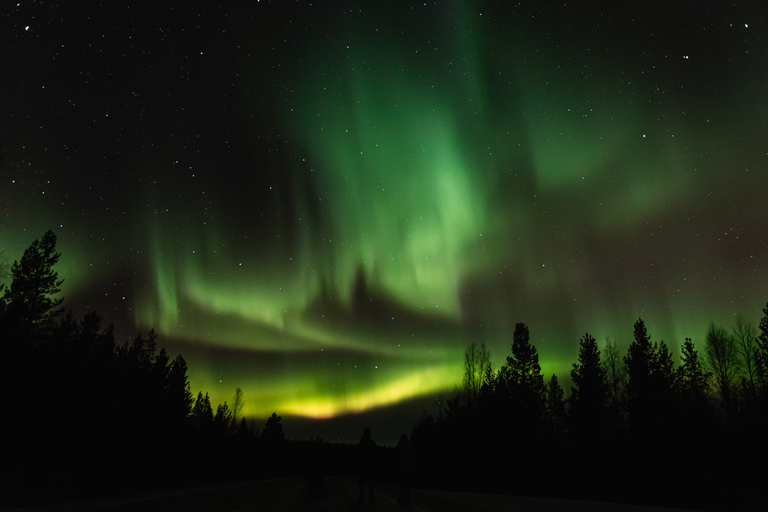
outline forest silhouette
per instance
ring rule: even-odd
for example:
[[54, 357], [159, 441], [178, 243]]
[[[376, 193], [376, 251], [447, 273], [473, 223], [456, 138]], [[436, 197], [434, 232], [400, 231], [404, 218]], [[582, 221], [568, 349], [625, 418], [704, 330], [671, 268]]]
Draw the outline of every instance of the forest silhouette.
[[6, 402], [1, 506], [57, 501], [147, 490], [285, 476], [304, 477], [310, 495], [321, 495], [326, 474], [359, 477], [361, 498], [373, 498], [374, 481], [401, 488], [401, 504], [407, 505], [412, 487], [732, 510], [765, 503], [768, 409], [768, 303], [757, 327], [739, 318], [729, 329], [711, 323], [699, 348], [689, 338], [681, 345], [679, 363], [663, 341], [653, 341], [642, 318], [634, 324], [633, 338], [625, 355], [610, 341], [601, 348], [588, 332], [579, 339], [579, 356], [570, 373], [573, 385], [567, 397], [555, 374], [545, 380], [527, 325], [517, 323], [506, 363], [495, 369], [485, 345], [472, 343], [465, 350], [463, 382], [443, 408], [416, 420], [409, 439], [404, 433], [396, 448], [376, 446], [367, 428], [359, 446], [327, 443], [319, 439], [287, 440], [280, 415], [273, 413], [260, 428], [242, 417], [243, 392], [235, 389], [232, 402], [213, 406], [207, 393], [192, 394], [184, 358], [159, 347], [154, 330], [118, 344], [112, 324], [105, 327], [95, 311], [78, 320], [57, 297], [63, 284], [57, 273], [56, 235], [50, 230], [11, 265], [11, 283], [0, 288], [0, 335], [5, 351], [1, 362]]

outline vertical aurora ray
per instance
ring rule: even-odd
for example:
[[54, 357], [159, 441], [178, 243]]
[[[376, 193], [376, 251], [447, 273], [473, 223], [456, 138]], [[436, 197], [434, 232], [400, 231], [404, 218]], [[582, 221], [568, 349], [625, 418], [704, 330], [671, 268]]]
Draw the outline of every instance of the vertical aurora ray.
[[[167, 243], [178, 238], [165, 225], [153, 238], [157, 292], [155, 314], [143, 308], [138, 323], [159, 322], [168, 335], [180, 339], [190, 336], [210, 346], [235, 347], [250, 354], [252, 374], [239, 377], [250, 381], [253, 395], [259, 395], [261, 413], [276, 409], [287, 413], [323, 417], [390, 404], [420, 395], [453, 390], [460, 378], [463, 345], [460, 283], [478, 267], [474, 255], [483, 250], [483, 229], [488, 227], [489, 205], [475, 177], [477, 172], [463, 143], [455, 109], [424, 85], [411, 65], [398, 77], [385, 66], [367, 67], [362, 63], [382, 57], [380, 49], [367, 56], [361, 47], [354, 57], [360, 63], [329, 77], [307, 82], [305, 92], [284, 120], [292, 135], [284, 172], [291, 176], [293, 194], [287, 209], [282, 205], [266, 215], [288, 220], [289, 230], [238, 234], [255, 238], [259, 249], [248, 255], [233, 249], [232, 229], [211, 226], [203, 229], [229, 234], [229, 239], [195, 249], [189, 239], [211, 239], [201, 232], [187, 233], [186, 240]], [[217, 371], [209, 369], [198, 378], [201, 386], [223, 387], [216, 380]], [[277, 358], [283, 362], [269, 368], [258, 360]], [[388, 63], [400, 61], [403, 55], [387, 53]], [[292, 354], [285, 359], [274, 354]]]
[[[349, 289], [356, 267], [361, 269], [368, 285], [415, 309], [424, 308], [439, 309], [438, 314], [456, 317], [459, 313], [455, 295], [459, 279], [465, 267], [465, 254], [479, 239], [487, 207], [470, 179], [471, 172], [463, 160], [451, 117], [415, 98], [403, 99], [378, 100], [360, 99], [359, 114], [352, 119], [327, 126], [309, 125], [307, 138], [316, 145], [315, 152], [319, 160], [319, 192], [330, 204], [335, 244], [343, 249], [334, 253], [335, 278], [341, 278], [338, 293]], [[371, 111], [385, 110], [377, 115]]]
[[[193, 389], [210, 391], [215, 401], [230, 400], [236, 386], [245, 389], [249, 415], [280, 413], [325, 417], [396, 403], [415, 396], [451, 391], [460, 375], [462, 349], [470, 340], [487, 343], [498, 366], [508, 354], [514, 322], [528, 323], [548, 376], [556, 371], [565, 384], [583, 332], [627, 346], [633, 323], [642, 314], [653, 337], [674, 346], [687, 336], [699, 343], [710, 319], [727, 325], [737, 312], [751, 319], [763, 302], [768, 263], [765, 254], [766, 97], [764, 28], [745, 12], [729, 12], [727, 21], [698, 10], [706, 23], [677, 24], [644, 5], [602, 6], [598, 15], [544, 2], [529, 12], [526, 3], [456, 1], [414, 5], [374, 2], [349, 8], [302, 3], [254, 3], [237, 16], [216, 7], [190, 31], [175, 16], [136, 18], [130, 30], [142, 29], [140, 62], [133, 62], [115, 38], [99, 38], [104, 51], [117, 57], [103, 70], [80, 73], [84, 60], [67, 52], [84, 45], [62, 25], [61, 42], [41, 32], [18, 31], [25, 60], [50, 61], [52, 43], [61, 51], [43, 74], [19, 61], [5, 83], [12, 101], [3, 119], [20, 134], [0, 142], [16, 147], [2, 163], [2, 212], [4, 257], [14, 260], [32, 239], [52, 227], [60, 237], [65, 296], [77, 313], [93, 308], [144, 332], [151, 327], [188, 360]], [[53, 88], [49, 78], [54, 71], [64, 78]]]
[[[181, 241], [164, 225], [152, 237], [157, 290], [156, 307], [143, 308], [138, 323], [157, 324], [171, 337], [192, 337], [207, 344], [234, 347], [255, 353], [291, 353], [293, 359], [276, 374], [244, 377], [254, 385], [251, 394], [261, 396], [260, 414], [272, 408], [289, 413], [322, 417], [395, 403], [419, 395], [448, 391], [457, 385], [464, 339], [448, 330], [413, 332], [402, 326], [393, 330], [383, 319], [396, 326], [404, 316], [457, 326], [461, 322], [460, 283], [473, 264], [467, 256], [479, 250], [488, 207], [472, 176], [474, 172], [464, 153], [453, 112], [442, 102], [404, 83], [384, 84], [385, 72], [350, 80], [349, 108], [337, 116], [325, 106], [323, 97], [309, 93], [301, 109], [305, 114], [294, 128], [296, 142], [306, 147], [305, 156], [292, 155], [298, 178], [293, 209], [279, 214], [293, 216], [294, 230], [277, 234], [295, 240], [286, 251], [275, 238], [260, 241], [261, 250], [246, 255], [231, 252], [226, 243], [195, 249], [189, 240], [212, 238], [199, 231]], [[332, 373], [319, 362], [303, 361], [322, 350], [331, 350], [337, 358]], [[198, 378], [199, 384], [220, 388], [210, 370]], [[360, 313], [361, 301], [374, 303], [374, 313]], [[255, 375], [266, 370], [252, 357]], [[335, 323], [323, 323], [324, 317], [334, 317]], [[204, 230], [228, 232], [212, 226]]]
[[[667, 254], [696, 259], [686, 246], [681, 205], [697, 203], [684, 195], [698, 180], [699, 117], [683, 114], [692, 109], [684, 95], [668, 96], [678, 111], [673, 115], [662, 101], [646, 105], [636, 99], [638, 89], [658, 93], [656, 84], [643, 77], [628, 78], [612, 74], [612, 69], [624, 70], [620, 55], [564, 61], [560, 48], [519, 27], [503, 34], [500, 24], [488, 30], [469, 4], [457, 3], [455, 13], [442, 12], [441, 23], [402, 27], [403, 34], [366, 16], [335, 34], [334, 44], [298, 49], [304, 65], [282, 75], [285, 103], [278, 105], [276, 118], [285, 130], [283, 156], [269, 181], [259, 180], [258, 204], [224, 209], [228, 197], [219, 196], [218, 220], [176, 242], [169, 224], [153, 235], [158, 308], [143, 308], [138, 323], [162, 325], [168, 336], [249, 352], [251, 373], [237, 376], [264, 402], [262, 413], [272, 408], [296, 414], [327, 416], [393, 403], [416, 395], [451, 390], [460, 376], [461, 353], [470, 336], [487, 340], [498, 363], [503, 361], [514, 321], [528, 322], [548, 372], [567, 373], [583, 330], [620, 341], [638, 315], [654, 317], [662, 337], [672, 344], [693, 325], [690, 303], [697, 289], [672, 281], [683, 265]], [[221, 388], [212, 369], [200, 382]], [[501, 53], [491, 43], [506, 38], [510, 41]], [[271, 361], [281, 353], [276, 367], [259, 361], [259, 357]], [[430, 40], [425, 44], [408, 45], [407, 41]], [[429, 56], [440, 46], [440, 58]]]

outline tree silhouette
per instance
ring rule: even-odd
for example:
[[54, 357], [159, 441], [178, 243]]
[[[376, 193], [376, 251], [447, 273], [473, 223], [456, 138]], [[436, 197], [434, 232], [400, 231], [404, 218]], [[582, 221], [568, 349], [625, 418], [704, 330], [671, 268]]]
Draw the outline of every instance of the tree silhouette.
[[171, 363], [168, 372], [167, 379], [167, 383], [165, 387], [165, 407], [172, 422], [177, 423], [182, 423], [189, 417], [192, 412], [193, 399], [187, 375], [188, 368], [185, 359], [179, 354]]
[[271, 416], [267, 420], [264, 428], [261, 434], [261, 438], [270, 443], [280, 442], [284, 440], [284, 436], [283, 427], [281, 423], [282, 417], [273, 412]]
[[624, 359], [628, 379], [627, 384], [627, 392], [630, 405], [633, 409], [644, 406], [648, 399], [650, 384], [650, 374], [652, 365], [652, 361], [655, 357], [652, 345], [644, 323], [642, 319], [638, 319], [634, 326], [634, 340], [629, 344], [628, 352]]
[[232, 425], [234, 431], [237, 428], [238, 420], [242, 413], [245, 402], [243, 391], [239, 387], [235, 389], [235, 393], [232, 404]]
[[739, 384], [745, 405], [749, 407], [753, 407], [755, 403], [759, 377], [758, 376], [756, 360], [759, 357], [757, 339], [757, 334], [752, 324], [745, 322], [743, 318], [739, 315], [732, 329], [732, 335], [741, 363], [741, 367], [742, 373]]
[[238, 438], [245, 438], [250, 436], [254, 434], [254, 432], [249, 425], [249, 424], [245, 417], [243, 417], [237, 426], [235, 434]]
[[[675, 408], [676, 392], [675, 382], [676, 374], [671, 354], [664, 342], [652, 343], [641, 318], [634, 325], [634, 337], [624, 358], [628, 378], [627, 387], [627, 406], [629, 422], [629, 439], [631, 445], [627, 447], [629, 464], [638, 464], [643, 459], [661, 461], [667, 456], [664, 450], [667, 428], [675, 428], [679, 421], [678, 412]], [[660, 472], [672, 471], [669, 466], [658, 467]]]
[[517, 323], [513, 334], [512, 355], [507, 357], [507, 363], [503, 369], [503, 375], [513, 401], [519, 406], [521, 410], [533, 417], [540, 414], [545, 394], [544, 384], [537, 349], [530, 342], [529, 328], [523, 323]]
[[624, 358], [625, 367], [627, 375], [627, 398], [631, 424], [635, 427], [646, 429], [657, 415], [655, 407], [659, 391], [654, 382], [654, 372], [657, 366], [657, 349], [651, 341], [644, 323], [642, 319], [638, 319], [634, 326], [634, 339], [629, 345], [627, 354]]
[[750, 448], [754, 445], [754, 451], [750, 455], [750, 461], [754, 466], [763, 469], [755, 472], [752, 486], [759, 489], [763, 489], [763, 484], [768, 476], [764, 462], [768, 457], [768, 445], [765, 441], [765, 433], [768, 426], [768, 302], [763, 310], [763, 314], [758, 325], [759, 331], [757, 338], [757, 347], [754, 352], [755, 363], [757, 378], [756, 411], [751, 419], [751, 428], [745, 429], [748, 435], [745, 439], [754, 440], [750, 444]]
[[149, 366], [148, 376], [145, 383], [147, 390], [147, 405], [148, 413], [165, 426], [167, 422], [166, 395], [166, 391], [169, 369], [169, 358], [165, 348], [161, 348]]
[[[214, 416], [208, 395], [199, 394], [193, 411], [187, 363], [180, 354], [172, 360], [166, 350], [157, 345], [157, 334], [153, 331], [116, 345], [113, 325], [102, 328], [100, 315], [93, 311], [78, 320], [70, 310], [63, 315], [62, 299], [57, 298], [62, 282], [54, 268], [61, 256], [55, 251], [56, 237], [49, 231], [26, 250], [21, 260], [13, 264], [10, 285], [0, 287], [0, 341], [6, 343], [0, 371], [6, 389], [25, 391], [10, 393], [5, 403], [14, 418], [4, 423], [8, 444], [0, 461], [4, 479], [0, 508], [5, 508], [6, 497], [52, 499], [63, 494], [85, 497], [89, 491], [110, 492], [137, 490], [142, 486], [181, 483], [193, 475], [197, 478], [211, 478], [212, 456], [188, 449], [196, 441], [208, 442], [213, 439]], [[222, 424], [226, 439], [220, 447], [227, 448], [236, 436], [230, 436], [231, 418], [225, 403], [217, 409], [217, 424]], [[237, 441], [250, 450], [257, 450], [256, 437], [243, 420]], [[233, 454], [241, 450], [219, 450], [215, 447], [211, 452]], [[241, 468], [242, 464], [228, 464], [227, 468]], [[223, 455], [233, 461], [235, 455]]]
[[707, 364], [711, 375], [713, 389], [727, 420], [731, 417], [734, 387], [739, 373], [739, 364], [737, 348], [733, 338], [722, 328], [711, 322], [707, 332], [705, 350]]
[[626, 425], [626, 393], [627, 377], [626, 368], [623, 364], [619, 350], [615, 342], [607, 339], [605, 349], [602, 354], [603, 358], [602, 364], [605, 370], [607, 384], [609, 392], [608, 403], [608, 407], [610, 422], [610, 428], [617, 431], [623, 429]]
[[675, 395], [677, 388], [677, 375], [672, 354], [664, 341], [660, 341], [658, 344], [654, 344], [655, 354], [651, 373], [654, 397], [661, 416], [668, 416], [672, 414], [675, 401]]
[[491, 369], [490, 354], [483, 343], [478, 344], [473, 341], [465, 350], [464, 357], [464, 374], [462, 384], [463, 397], [466, 404], [471, 407], [475, 407], [479, 401], [481, 389], [486, 375]]
[[558, 381], [557, 377], [554, 373], [547, 385], [546, 396], [545, 421], [549, 425], [550, 431], [556, 440], [564, 436], [566, 428], [566, 406], [564, 398], [564, 392]]
[[507, 449], [513, 450], [525, 463], [514, 467], [511, 477], [520, 489], [538, 484], [532, 479], [532, 475], [540, 470], [537, 455], [547, 437], [544, 428], [544, 411], [546, 392], [537, 350], [530, 342], [529, 328], [523, 323], [517, 323], [513, 334], [512, 353], [499, 371], [496, 388], [497, 398], [495, 406], [500, 408], [491, 419], [490, 424], [496, 426], [496, 439], [505, 439]]
[[[537, 352], [526, 324], [516, 324], [511, 353], [497, 373], [483, 344], [471, 343], [464, 354], [464, 383], [443, 414], [429, 415], [414, 427], [411, 438], [413, 463], [423, 482], [443, 487], [538, 495], [564, 492], [582, 498], [633, 500], [651, 468], [659, 481], [674, 481], [679, 505], [732, 507], [761, 492], [765, 479], [768, 378], [768, 303], [757, 331], [739, 317], [732, 331], [710, 324], [702, 355], [688, 337], [682, 345], [678, 369], [665, 342], [652, 343], [641, 318], [634, 324], [634, 338], [622, 362], [615, 343], [609, 342], [601, 353], [593, 337], [587, 333], [580, 339], [578, 361], [572, 366], [572, 393], [568, 402], [555, 374], [545, 387]], [[193, 397], [187, 376], [188, 366], [181, 354], [172, 359], [158, 344], [154, 330], [116, 345], [113, 325], [102, 327], [99, 315], [92, 311], [79, 320], [71, 311], [61, 316], [60, 281], [53, 267], [59, 259], [52, 231], [35, 241], [13, 268], [11, 285], [0, 288], [0, 338], [9, 350], [0, 363], [6, 388], [15, 391], [6, 398], [8, 444], [0, 461], [4, 477], [3, 493], [60, 497], [62, 492], [84, 495], [93, 490], [137, 491], [142, 484], [155, 486], [186, 483], [193, 474], [197, 483], [244, 476], [245, 461], [264, 460], [260, 476], [284, 475], [301, 458], [302, 442], [286, 441], [280, 416], [273, 412], [260, 435], [242, 416], [243, 392], [237, 387], [231, 407], [225, 402], [214, 409], [207, 393]], [[576, 468], [563, 483], [545, 477], [549, 461], [563, 453], [570, 453]], [[669, 486], [643, 486], [643, 501], [668, 500]], [[593, 482], [597, 462], [610, 466], [599, 487]], [[514, 463], [496, 471], [499, 453], [514, 453]], [[352, 461], [348, 447], [334, 447], [340, 461]], [[714, 399], [718, 399], [726, 423], [717, 414]]]
[[219, 404], [213, 419], [213, 428], [215, 433], [220, 436], [225, 436], [230, 431], [232, 424], [232, 412], [229, 408], [226, 401], [222, 404]]
[[24, 253], [20, 261], [15, 261], [11, 268], [12, 281], [9, 287], [0, 284], [0, 291], [4, 292], [0, 300], [0, 331], [5, 331], [9, 339], [24, 337], [31, 337], [30, 341], [37, 342], [52, 331], [55, 320], [63, 311], [63, 298], [54, 298], [63, 282], [53, 268], [61, 256], [56, 251], [57, 236], [49, 229], [40, 240], [35, 240]]
[[210, 432], [213, 425], [213, 412], [208, 392], [204, 395], [200, 391], [193, 407], [191, 416], [195, 426], [197, 427], [198, 431], [205, 433]]
[[591, 435], [599, 436], [605, 423], [606, 406], [609, 395], [609, 390], [606, 380], [605, 370], [601, 363], [600, 352], [596, 340], [587, 332], [580, 340], [580, 344], [578, 363], [574, 363], [571, 375], [574, 384], [570, 400], [570, 409], [571, 423], [577, 435]]
[[759, 323], [759, 328], [760, 332], [757, 338], [757, 348], [755, 352], [755, 364], [759, 388], [760, 397], [763, 410], [768, 409], [768, 303], [766, 303], [766, 307], [762, 310], [763, 314]]
[[681, 364], [678, 368], [678, 380], [681, 397], [684, 403], [693, 405], [697, 407], [701, 407], [706, 403], [709, 391], [708, 381], [710, 377], [705, 371], [692, 341], [690, 338], [686, 338], [681, 350]]

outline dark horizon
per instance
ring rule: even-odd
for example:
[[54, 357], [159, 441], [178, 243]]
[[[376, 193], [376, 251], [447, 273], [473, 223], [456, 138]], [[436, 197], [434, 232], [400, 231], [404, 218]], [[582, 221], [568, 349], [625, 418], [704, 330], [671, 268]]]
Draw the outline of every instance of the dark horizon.
[[[613, 502], [753, 510], [765, 477], [765, 445], [759, 441], [768, 421], [768, 302], [757, 326], [740, 320], [730, 329], [710, 323], [702, 348], [686, 338], [678, 360], [664, 341], [653, 340], [642, 317], [634, 321], [632, 342], [624, 353], [613, 341], [602, 349], [589, 332], [580, 337], [578, 358], [569, 372], [573, 386], [567, 397], [557, 375], [546, 378], [529, 326], [516, 322], [507, 362], [496, 367], [485, 344], [473, 341], [464, 349], [462, 382], [450, 396], [429, 408], [419, 399], [385, 408], [313, 422], [293, 419], [294, 435], [288, 438], [282, 415], [273, 412], [262, 425], [245, 417], [244, 392], [238, 387], [230, 403], [212, 401], [208, 392], [192, 393], [188, 364], [182, 355], [170, 355], [154, 330], [121, 344], [95, 311], [77, 319], [58, 296], [63, 284], [55, 268], [60, 258], [55, 232], [49, 231], [11, 265], [11, 284], [0, 289], [0, 336], [7, 342], [0, 372], [6, 388], [26, 392], [8, 394], [6, 407], [15, 414], [5, 433], [7, 457], [3, 458], [3, 505], [22, 505], [159, 490], [270, 478], [304, 478], [303, 500], [328, 499], [327, 476], [358, 476], [359, 503], [373, 502], [380, 483], [399, 486], [399, 505], [408, 506], [411, 487]], [[577, 470], [564, 480], [551, 473], [551, 462], [567, 456], [577, 461]], [[607, 462], [619, 464], [624, 470], [601, 475]], [[649, 471], [665, 485], [644, 486]], [[503, 454], [512, 454], [511, 464], [497, 464]], [[410, 406], [411, 424], [404, 424], [406, 405]], [[308, 438], [299, 439], [301, 428], [313, 430]], [[396, 445], [387, 435], [400, 430]], [[747, 450], [732, 450], [735, 443], [751, 447]], [[683, 441], [671, 451], [670, 439]], [[264, 499], [274, 499], [275, 494], [261, 493]]]

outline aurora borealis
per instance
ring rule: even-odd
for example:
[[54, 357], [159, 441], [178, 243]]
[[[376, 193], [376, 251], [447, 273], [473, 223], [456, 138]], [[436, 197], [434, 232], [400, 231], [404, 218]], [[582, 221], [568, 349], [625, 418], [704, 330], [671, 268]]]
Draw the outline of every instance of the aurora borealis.
[[715, 1], [683, 5], [546, 2], [287, 2], [81, 2], [74, 6], [22, 0], [2, 11], [0, 243], [6, 264], [49, 228], [58, 235], [65, 304], [79, 314], [95, 308], [125, 337], [156, 328], [160, 343], [188, 360], [193, 391], [209, 391], [215, 403], [230, 399], [237, 386], [246, 392], [246, 417], [278, 414], [324, 418], [451, 392], [461, 379], [462, 350], [471, 340], [486, 342], [497, 365], [507, 357], [515, 322], [529, 324], [546, 375], [566, 377], [584, 331], [627, 347], [634, 321], [642, 315], [652, 337], [675, 348], [688, 336], [701, 343], [709, 320], [730, 326], [738, 313], [754, 323], [765, 301], [768, 278], [768, 14], [762, 2], [734, 6]]

